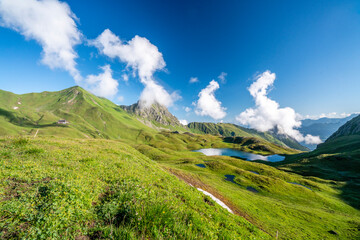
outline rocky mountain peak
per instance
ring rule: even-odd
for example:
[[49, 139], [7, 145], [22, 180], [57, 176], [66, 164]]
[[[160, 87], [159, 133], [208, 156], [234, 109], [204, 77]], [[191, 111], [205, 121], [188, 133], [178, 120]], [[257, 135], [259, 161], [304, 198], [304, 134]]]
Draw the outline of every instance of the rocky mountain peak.
[[142, 106], [138, 101], [137, 103], [127, 106], [122, 105], [121, 108], [122, 108], [127, 112], [141, 117], [147, 120], [152, 120], [164, 125], [169, 126], [167, 125], [178, 126], [182, 126], [178, 119], [168, 111], [168, 109], [164, 106], [157, 103], [152, 104], [150, 107], [146, 107]]

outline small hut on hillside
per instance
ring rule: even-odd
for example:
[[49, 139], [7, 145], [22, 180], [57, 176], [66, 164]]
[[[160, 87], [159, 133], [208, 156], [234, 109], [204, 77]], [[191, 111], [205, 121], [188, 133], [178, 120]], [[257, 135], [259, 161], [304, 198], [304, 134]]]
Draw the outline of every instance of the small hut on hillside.
[[59, 119], [61, 120], [58, 120], [57, 124], [68, 124], [69, 122], [68, 121], [64, 119]]

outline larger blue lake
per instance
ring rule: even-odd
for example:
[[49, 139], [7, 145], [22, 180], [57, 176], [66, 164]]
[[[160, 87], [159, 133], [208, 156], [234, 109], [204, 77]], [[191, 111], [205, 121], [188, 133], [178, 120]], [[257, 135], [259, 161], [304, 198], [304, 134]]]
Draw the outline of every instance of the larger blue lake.
[[208, 148], [204, 149], [194, 150], [194, 152], [200, 152], [208, 156], [216, 156], [214, 155], [222, 156], [220, 155], [226, 156], [230, 156], [242, 158], [250, 161], [257, 160], [261, 160], [265, 161], [276, 162], [284, 160], [285, 156], [275, 155], [271, 155], [267, 156], [261, 155], [245, 152], [239, 150], [227, 148]]

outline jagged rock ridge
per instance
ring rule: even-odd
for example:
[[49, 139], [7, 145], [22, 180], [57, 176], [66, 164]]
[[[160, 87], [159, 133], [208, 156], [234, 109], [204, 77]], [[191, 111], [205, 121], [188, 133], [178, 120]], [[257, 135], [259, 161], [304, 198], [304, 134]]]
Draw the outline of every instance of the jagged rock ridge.
[[125, 105], [119, 106], [122, 108], [127, 112], [141, 117], [147, 120], [152, 120], [157, 122], [163, 125], [170, 126], [182, 126], [182, 125], [176, 117], [170, 113], [166, 107], [157, 103], [152, 104], [150, 107], [142, 107], [139, 102], [136, 103], [129, 106], [123, 106]]

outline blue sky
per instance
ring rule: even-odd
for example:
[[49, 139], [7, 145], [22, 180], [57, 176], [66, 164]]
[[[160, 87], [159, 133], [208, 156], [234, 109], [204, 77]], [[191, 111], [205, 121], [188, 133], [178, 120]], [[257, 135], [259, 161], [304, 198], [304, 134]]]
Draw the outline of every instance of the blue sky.
[[[176, 101], [170, 109], [178, 118], [190, 121], [215, 121], [236, 122], [235, 117], [247, 109], [254, 107], [254, 99], [247, 90], [257, 76], [267, 70], [277, 74], [268, 96], [282, 107], [290, 107], [303, 116], [334, 112], [341, 113], [359, 112], [360, 88], [360, 78], [358, 72], [360, 68], [360, 2], [356, 1], [205, 1], [142, 1], [138, 0], [120, 1], [99, 1], [93, 0], [83, 1], [67, 0], [66, 2], [77, 18], [76, 26], [83, 36], [82, 43], [75, 45], [73, 50], [77, 53], [76, 66], [82, 76], [101, 74], [103, 65], [108, 64], [112, 71], [112, 78], [118, 81], [118, 93], [108, 98], [116, 103], [128, 105], [137, 101], [144, 88], [144, 84], [137, 75], [129, 74], [129, 70], [125, 71], [126, 63], [102, 54], [96, 46], [89, 46], [87, 40], [95, 39], [107, 28], [124, 42], [129, 41], [136, 35], [145, 38], [160, 51], [166, 64], [165, 68], [156, 70], [152, 78], [170, 93], [176, 91], [182, 98]], [[10, 27], [0, 27], [0, 89], [21, 93], [47, 91], [56, 91], [76, 85], [74, 78], [65, 70], [60, 68], [52, 69], [42, 62], [42, 45], [30, 38], [26, 38]], [[210, 116], [202, 116], [195, 113], [193, 103], [198, 101], [200, 91], [206, 88], [213, 79], [218, 82], [219, 87], [215, 92], [216, 100], [222, 102], [221, 107], [225, 107], [226, 116], [215, 120]], [[219, 81], [218, 76], [223, 72], [227, 73], [225, 82]], [[127, 83], [120, 79], [125, 72], [131, 77]], [[200, 81], [189, 84], [190, 77], [196, 77]], [[184, 111], [185, 106], [191, 108], [191, 112]]]

